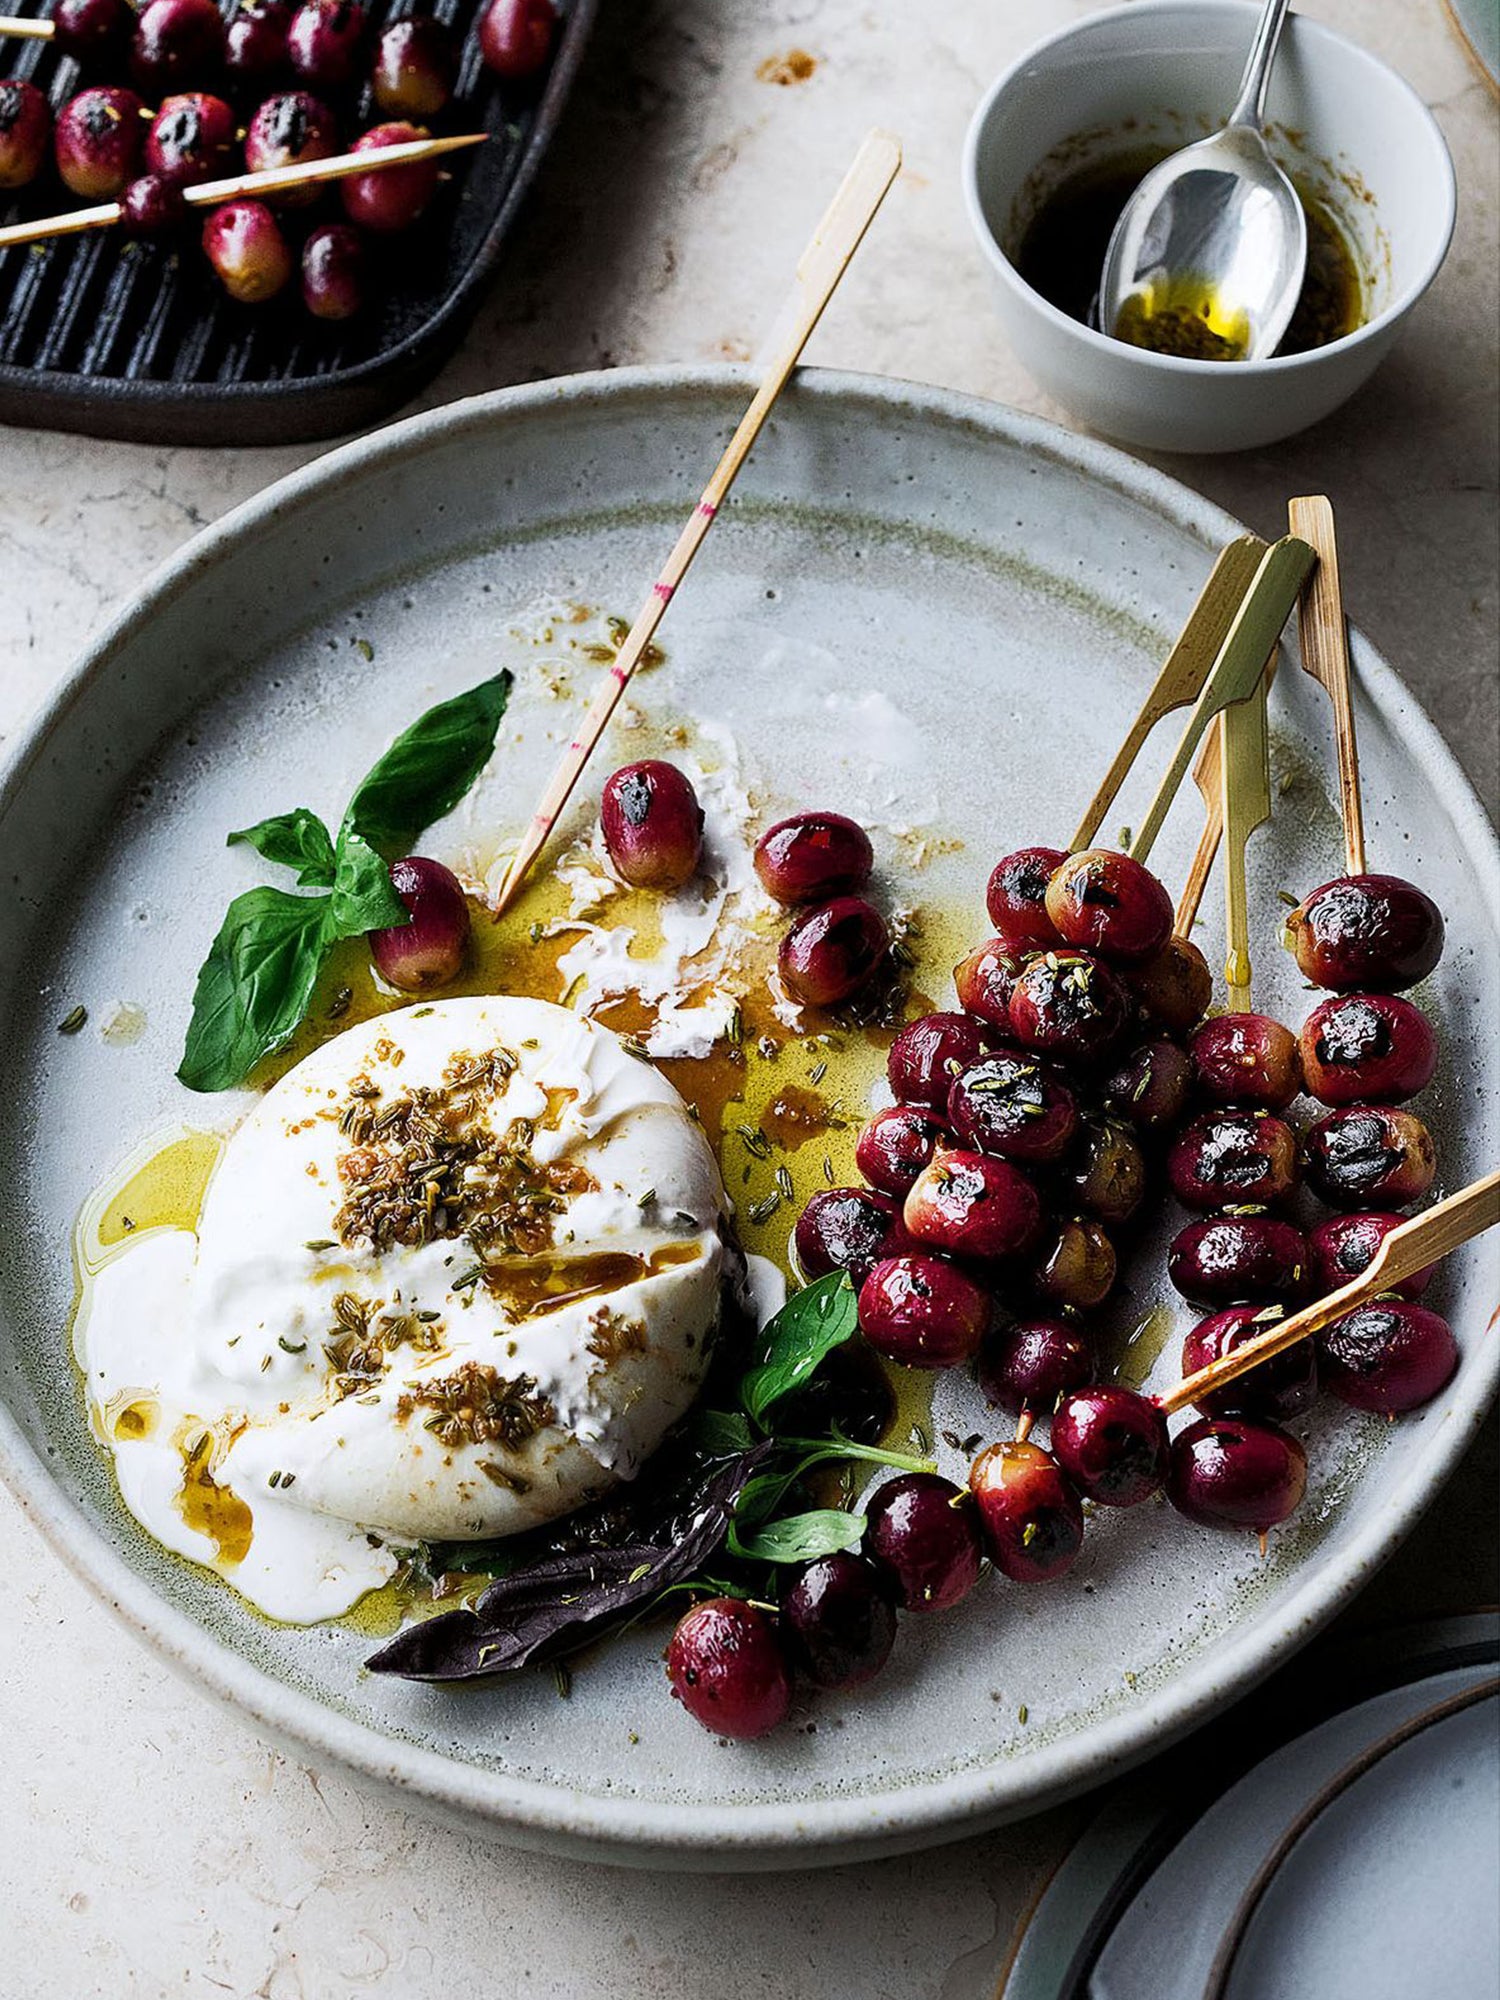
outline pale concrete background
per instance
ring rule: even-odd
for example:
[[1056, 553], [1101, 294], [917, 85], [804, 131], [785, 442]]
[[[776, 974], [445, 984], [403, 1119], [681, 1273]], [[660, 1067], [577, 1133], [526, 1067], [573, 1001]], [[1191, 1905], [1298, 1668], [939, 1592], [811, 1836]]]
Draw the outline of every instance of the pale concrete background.
[[[275, 1753], [156, 1664], [65, 1573], [6, 1497], [0, 1495], [0, 1570], [11, 1584], [0, 1639], [5, 1747], [0, 1782], [0, 1999], [421, 2000], [450, 1993], [657, 2000], [978, 2000], [993, 1993], [1008, 1937], [1083, 1812], [1075, 1808], [923, 1857], [798, 1878], [684, 1879], [537, 1860], [430, 1826]], [[491, 303], [427, 402], [571, 370], [626, 363], [749, 358], [794, 255], [864, 128], [876, 118], [904, 135], [904, 179], [815, 342], [813, 360], [929, 381], [1059, 417], [1006, 352], [988, 312], [986, 276], [967, 232], [957, 179], [962, 130], [994, 72], [1037, 35], [1092, 8], [1064, 0], [613, 0]], [[1460, 227], [1447, 267], [1403, 346], [1354, 404], [1307, 437], [1244, 458], [1172, 461], [1167, 468], [1264, 532], [1278, 529], [1288, 493], [1327, 489], [1339, 510], [1352, 615], [1419, 692], [1493, 810], [1500, 770], [1496, 546], [1497, 112], [1433, 0], [1309, 0], [1307, 7], [1396, 63], [1438, 113], [1459, 167]], [[206, 522], [314, 453], [309, 447], [215, 454], [0, 431], [0, 743], [145, 572]], [[1355, 1608], [1357, 1621], [1496, 1600], [1494, 1423], [1419, 1532]], [[811, 79], [788, 89], [757, 80], [760, 63], [795, 46], [818, 58]]]

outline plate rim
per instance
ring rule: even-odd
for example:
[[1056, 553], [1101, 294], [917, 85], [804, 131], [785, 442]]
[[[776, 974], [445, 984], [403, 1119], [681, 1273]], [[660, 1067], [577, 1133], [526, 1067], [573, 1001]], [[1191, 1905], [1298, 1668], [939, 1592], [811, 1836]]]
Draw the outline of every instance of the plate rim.
[[[1132, 1707], [1029, 1753], [879, 1792], [709, 1807], [594, 1795], [452, 1759], [330, 1710], [309, 1693], [276, 1680], [170, 1603], [103, 1541], [83, 1508], [56, 1483], [5, 1402], [0, 1401], [0, 1477], [56, 1554], [121, 1620], [175, 1668], [279, 1743], [334, 1760], [356, 1779], [389, 1787], [415, 1807], [533, 1848], [577, 1858], [689, 1869], [828, 1866], [952, 1840], [1062, 1802], [1168, 1746], [1265, 1677], [1319, 1631], [1402, 1541], [1466, 1450], [1500, 1380], [1500, 1340], [1490, 1340], [1467, 1357], [1461, 1396], [1432, 1446], [1429, 1479], [1398, 1492], [1327, 1572], [1296, 1588], [1262, 1637], [1229, 1631], [1213, 1650]], [[128, 644], [198, 576], [283, 514], [404, 458], [516, 420], [625, 401], [698, 399], [711, 409], [732, 393], [747, 400], [758, 379], [752, 367], [719, 363], [604, 370], [496, 390], [405, 419], [324, 453], [231, 509], [157, 566], [18, 729], [0, 766], [0, 839], [12, 802], [64, 719]], [[995, 401], [886, 376], [804, 368], [788, 399], [871, 406], [878, 415], [965, 428], [1045, 457], [1146, 507], [1210, 551], [1245, 529], [1217, 504], [1118, 449]], [[1352, 625], [1351, 642], [1372, 700], [1400, 718], [1413, 760], [1428, 771], [1464, 848], [1491, 858], [1479, 890], [1492, 927], [1500, 935], [1500, 843], [1457, 760], [1401, 679]]]

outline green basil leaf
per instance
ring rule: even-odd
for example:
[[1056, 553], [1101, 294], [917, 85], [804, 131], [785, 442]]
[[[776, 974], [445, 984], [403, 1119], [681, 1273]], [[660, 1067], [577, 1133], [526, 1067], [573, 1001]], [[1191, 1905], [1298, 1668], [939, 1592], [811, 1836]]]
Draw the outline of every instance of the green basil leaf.
[[762, 1361], [745, 1374], [740, 1387], [743, 1404], [755, 1421], [763, 1423], [766, 1411], [777, 1401], [806, 1382], [829, 1353], [853, 1335], [857, 1324], [856, 1297], [847, 1272], [829, 1273], [793, 1295], [769, 1323], [762, 1337]]
[[309, 809], [301, 807], [266, 819], [248, 828], [229, 834], [226, 845], [249, 844], [268, 861], [297, 870], [297, 882], [304, 887], [330, 887], [335, 878], [335, 854], [333, 841], [323, 821]]
[[512, 686], [512, 674], [506, 671], [427, 711], [395, 740], [358, 787], [347, 809], [343, 827], [357, 831], [388, 862], [409, 853], [420, 831], [450, 811], [463, 797], [490, 758]]
[[330, 938], [357, 937], [375, 929], [403, 926], [411, 921], [409, 912], [392, 886], [388, 864], [360, 834], [346, 824], [340, 831], [336, 852], [336, 867], [327, 921]]
[[305, 1014], [329, 942], [324, 925], [330, 899], [327, 895], [303, 896], [264, 886], [243, 893], [232, 902], [198, 976], [179, 1079], [192, 1090], [215, 1091], [237, 1086], [262, 1057], [286, 1043]]
[[703, 1409], [692, 1413], [683, 1429], [683, 1436], [694, 1448], [708, 1457], [733, 1456], [749, 1450], [755, 1441], [748, 1420], [739, 1412]]
[[730, 1525], [727, 1542], [730, 1553], [743, 1558], [768, 1562], [798, 1562], [858, 1546], [866, 1527], [866, 1516], [838, 1509], [818, 1509], [790, 1516], [740, 1535], [737, 1522]]

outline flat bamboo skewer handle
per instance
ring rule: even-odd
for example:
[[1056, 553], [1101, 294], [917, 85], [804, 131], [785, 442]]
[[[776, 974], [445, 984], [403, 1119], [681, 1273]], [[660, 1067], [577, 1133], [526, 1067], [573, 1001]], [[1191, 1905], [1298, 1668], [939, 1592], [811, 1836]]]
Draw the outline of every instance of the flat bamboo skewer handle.
[[1323, 1299], [1284, 1320], [1187, 1378], [1159, 1400], [1167, 1415], [1199, 1401], [1396, 1285], [1500, 1222], [1500, 1171], [1487, 1175], [1389, 1233], [1363, 1273]]
[[1245, 851], [1252, 832], [1270, 817], [1271, 807], [1266, 709], [1266, 680], [1264, 674], [1247, 700], [1227, 706], [1219, 717], [1221, 808], [1225, 859], [1226, 985], [1231, 1011], [1250, 1011], [1252, 969]]
[[[1193, 766], [1192, 777], [1205, 802], [1205, 822], [1175, 911], [1174, 935], [1189, 938], [1214, 864], [1223, 830], [1221, 774], [1223, 716], [1219, 716], [1206, 733]], [[1265, 683], [1267, 695], [1274, 683], [1279, 660], [1279, 647], [1268, 663]]]
[[702, 544], [770, 412], [900, 168], [902, 147], [894, 136], [878, 129], [870, 131], [798, 263], [796, 284], [785, 309], [785, 330], [772, 344], [757, 391], [621, 647], [602, 688], [564, 754], [527, 829], [492, 908], [497, 920], [514, 900], [561, 813], [677, 589]]
[[1143, 863], [1159, 834], [1171, 804], [1210, 722], [1228, 704], [1242, 700], [1253, 691], [1317, 555], [1310, 546], [1288, 535], [1267, 550], [1191, 714], [1143, 824], [1132, 844], [1132, 856]]
[[0, 17], [0, 37], [6, 36], [25, 39], [48, 40], [53, 38], [55, 31], [53, 21], [46, 19], [35, 19], [20, 17]]
[[1177, 639], [1162, 666], [1070, 842], [1072, 853], [1090, 846], [1143, 745], [1160, 719], [1197, 699], [1228, 633], [1233, 618], [1250, 586], [1267, 545], [1258, 537], [1246, 534], [1223, 548]]
[[1366, 871], [1366, 853], [1355, 723], [1352, 705], [1347, 627], [1341, 591], [1333, 511], [1326, 496], [1295, 497], [1289, 504], [1290, 529], [1316, 550], [1319, 560], [1299, 609], [1299, 638], [1303, 668], [1324, 687], [1332, 703], [1347, 873], [1358, 876]]
[[[213, 207], [241, 197], [265, 196], [410, 164], [485, 143], [490, 134], [480, 133], [414, 141], [358, 152], [350, 152], [308, 164], [277, 167], [201, 183], [183, 190], [183, 200], [192, 207]], [[118, 202], [108, 202], [0, 229], [0, 249], [109, 227], [120, 221], [123, 210]]]

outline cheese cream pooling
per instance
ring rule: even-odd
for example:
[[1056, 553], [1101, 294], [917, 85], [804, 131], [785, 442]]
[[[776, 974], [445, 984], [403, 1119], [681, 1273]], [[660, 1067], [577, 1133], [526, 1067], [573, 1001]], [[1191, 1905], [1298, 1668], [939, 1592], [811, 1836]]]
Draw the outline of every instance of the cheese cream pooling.
[[197, 1230], [146, 1229], [105, 1259], [86, 1288], [76, 1335], [94, 1425], [112, 1451], [124, 1501], [156, 1540], [217, 1571], [267, 1614], [295, 1623], [337, 1616], [396, 1570], [391, 1543], [504, 1536], [549, 1521], [631, 1477], [696, 1395], [720, 1313], [726, 1274], [724, 1189], [710, 1148], [674, 1089], [608, 1030], [550, 1003], [505, 997], [452, 999], [371, 1019], [328, 1042], [278, 1082], [230, 1138], [208, 1184]]

